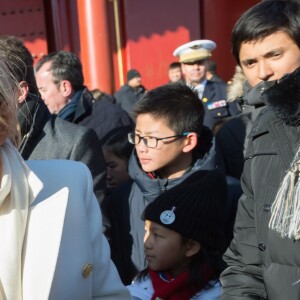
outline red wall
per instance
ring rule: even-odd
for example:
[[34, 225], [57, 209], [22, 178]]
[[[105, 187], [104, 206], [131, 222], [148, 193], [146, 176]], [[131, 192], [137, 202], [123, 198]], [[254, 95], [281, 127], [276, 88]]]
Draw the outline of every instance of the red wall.
[[0, 35], [13, 35], [22, 39], [27, 47], [31, 52], [35, 60], [36, 61], [42, 57], [47, 51], [46, 27], [44, 13], [44, 6], [42, 0], [28, 0], [24, 1], [16, 0], [0, 0]]
[[172, 55], [173, 51], [181, 44], [200, 37], [199, 0], [188, 0], [188, 6], [186, 1], [163, 0], [153, 0], [149, 1], [145, 0], [125, 0], [124, 2], [126, 39], [128, 40], [125, 45], [126, 51], [127, 70], [131, 68], [136, 68], [141, 72], [144, 85], [149, 89], [164, 83], [168, 82], [167, 72], [169, 64], [173, 61], [177, 61], [177, 58]]
[[203, 0], [202, 5], [202, 28], [203, 38], [212, 39], [217, 43], [217, 47], [213, 54], [212, 59], [217, 62], [219, 75], [227, 81], [232, 78], [232, 77], [236, 63], [231, 53], [231, 46], [230, 44], [232, 28], [243, 12], [260, 1], [258, 0], [245, 0], [241, 1], [231, 0], [222, 1], [218, 0]]
[[126, 60], [125, 71], [131, 68], [136, 68], [141, 72], [144, 85], [149, 89], [168, 81], [167, 74], [168, 65], [173, 61], [177, 60], [172, 54], [175, 48], [184, 43], [197, 39], [209, 39], [213, 40], [217, 43], [218, 47], [213, 53], [213, 59], [218, 63], [218, 72], [225, 80], [229, 80], [232, 76], [234, 71], [235, 63], [230, 50], [230, 41], [231, 31], [236, 21], [244, 11], [253, 5], [259, 2], [259, 0], [245, 0], [241, 1], [231, 0], [189, 0], [187, 6], [187, 1], [181, 0], [153, 0], [149, 1], [145, 0], [124, 0], [124, 41], [127, 41], [123, 44], [126, 55]]
[[[79, 55], [83, 64], [86, 79], [86, 83], [89, 88], [95, 88], [95, 82], [108, 93], [112, 93], [120, 87], [126, 77], [126, 72], [131, 68], [136, 68], [141, 72], [144, 85], [149, 89], [167, 82], [167, 70], [170, 63], [177, 60], [172, 54], [175, 48], [182, 44], [195, 39], [213, 39], [219, 47], [213, 52], [213, 58], [218, 64], [218, 72], [225, 80], [229, 80], [233, 74], [235, 63], [230, 52], [230, 36], [233, 25], [242, 13], [260, 0], [159, 0], [117, 0], [111, 1], [101, 0], [0, 0], [0, 34], [11, 34], [22, 38], [37, 61], [44, 53], [63, 49], [73, 51]], [[79, 7], [88, 7], [89, 4], [96, 8], [91, 12], [96, 21], [99, 16], [107, 16], [108, 24], [99, 26], [98, 22], [83, 23], [78, 18], [82, 12]], [[111, 64], [103, 62], [99, 56], [99, 51], [89, 51], [96, 43], [100, 49], [109, 51], [111, 57], [104, 60], [112, 60]], [[81, 40], [88, 30], [87, 25], [94, 26], [95, 33], [90, 43], [85, 43]], [[116, 37], [116, 30], [118, 26], [121, 37], [121, 48], [117, 48]], [[107, 6], [107, 11], [99, 6], [96, 1], [106, 2]], [[104, 35], [108, 35], [108, 39], [100, 39]], [[98, 68], [96, 73], [93, 68]]]

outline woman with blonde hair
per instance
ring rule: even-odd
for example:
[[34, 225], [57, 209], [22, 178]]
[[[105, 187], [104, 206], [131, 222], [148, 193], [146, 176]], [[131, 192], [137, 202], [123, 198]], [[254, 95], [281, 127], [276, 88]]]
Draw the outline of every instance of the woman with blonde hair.
[[17, 101], [20, 91], [18, 81], [13, 77], [12, 67], [7, 60], [0, 56], [0, 236], [1, 240], [0, 255], [0, 299], [16, 300], [71, 299], [130, 299], [128, 292], [121, 282], [115, 267], [110, 259], [110, 250], [107, 242], [101, 232], [102, 221], [99, 206], [93, 192], [93, 186], [91, 176], [87, 167], [82, 163], [64, 160], [36, 161], [24, 162], [15, 147], [19, 139], [17, 119]]

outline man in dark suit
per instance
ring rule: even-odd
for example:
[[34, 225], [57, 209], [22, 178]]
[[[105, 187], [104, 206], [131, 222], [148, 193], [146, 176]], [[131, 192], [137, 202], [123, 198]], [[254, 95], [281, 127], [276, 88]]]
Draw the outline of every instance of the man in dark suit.
[[118, 106], [108, 101], [95, 101], [91, 92], [84, 85], [84, 79], [81, 62], [78, 56], [72, 52], [64, 51], [50, 53], [42, 58], [36, 65], [36, 80], [39, 91], [43, 100], [50, 112], [60, 118], [73, 123], [83, 125], [94, 130], [102, 143], [108, 136], [110, 131], [116, 128], [124, 126], [133, 125], [133, 121], [125, 110]]
[[18, 120], [20, 125], [21, 139], [19, 150], [24, 159], [69, 159], [84, 162], [89, 168], [93, 177], [94, 191], [100, 204], [103, 201], [106, 187], [105, 180], [105, 172], [106, 168], [101, 146], [96, 134], [93, 130], [77, 125], [71, 123], [51, 115], [45, 104], [41, 101], [35, 81], [32, 56], [21, 40], [12, 36], [0, 36], [0, 54], [10, 62], [10, 70], [12, 74], [19, 82], [19, 103]]
[[239, 111], [235, 103], [226, 103], [226, 91], [227, 87], [226, 83], [207, 80], [206, 75], [208, 60], [211, 56], [211, 52], [216, 48], [216, 44], [212, 41], [208, 40], [196, 40], [180, 46], [174, 51], [173, 55], [178, 57], [180, 61], [186, 84], [198, 92], [199, 98], [201, 99], [206, 111], [204, 121], [204, 125], [208, 126], [214, 132], [216, 132], [217, 128], [225, 121], [229, 119], [229, 117], [237, 115]]

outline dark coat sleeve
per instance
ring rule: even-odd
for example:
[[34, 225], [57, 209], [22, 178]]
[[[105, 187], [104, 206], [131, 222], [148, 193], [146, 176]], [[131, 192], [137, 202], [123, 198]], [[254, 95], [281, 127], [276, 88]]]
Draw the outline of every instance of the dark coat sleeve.
[[132, 280], [138, 272], [132, 262], [131, 256], [133, 240], [131, 235], [130, 216], [129, 200], [132, 187], [133, 181], [129, 180], [113, 190], [105, 202], [106, 213], [109, 218], [109, 228], [107, 228], [105, 233], [109, 241], [111, 250], [111, 257], [116, 266], [122, 281], [125, 285], [131, 284]]
[[111, 131], [115, 130], [124, 126], [134, 126], [134, 123], [132, 119], [125, 110], [115, 104], [111, 103], [107, 101], [94, 101], [92, 113], [81, 122], [79, 124], [87, 127], [93, 129], [96, 133], [102, 145], [106, 139], [110, 136]]
[[[69, 159], [83, 162], [88, 166], [92, 174], [93, 180], [94, 191], [97, 199], [101, 207], [103, 202], [105, 194], [106, 188], [106, 165], [103, 154], [100, 142], [96, 134], [93, 130], [86, 130], [82, 135], [80, 139], [76, 140], [73, 148], [70, 154]], [[106, 217], [103, 214], [103, 221]]]
[[246, 126], [243, 120], [239, 118], [233, 118], [225, 123], [217, 132], [215, 137], [216, 149], [216, 163], [226, 174], [234, 177], [240, 179], [243, 170], [244, 162], [244, 146], [246, 135]]

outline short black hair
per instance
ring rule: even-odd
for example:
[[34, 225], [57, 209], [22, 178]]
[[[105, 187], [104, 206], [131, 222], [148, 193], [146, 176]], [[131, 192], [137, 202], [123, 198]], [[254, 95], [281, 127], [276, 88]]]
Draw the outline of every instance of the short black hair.
[[169, 70], [176, 69], [177, 68], [181, 68], [181, 63], [179, 62], [172, 62], [169, 66]]
[[282, 31], [288, 34], [293, 41], [300, 47], [300, 4], [294, 1], [272, 0], [267, 0], [257, 4], [244, 13], [240, 19], [238, 20], [233, 29], [231, 42], [233, 55], [240, 66], [239, 55], [241, 44], [245, 42], [255, 41], [266, 37], [278, 31]]
[[200, 135], [202, 129], [205, 110], [202, 103], [198, 97], [197, 93], [189, 87], [181, 83], [170, 83], [151, 90], [144, 95], [142, 99], [137, 102], [133, 109], [133, 115], [135, 119], [140, 115], [145, 114], [150, 114], [155, 119], [164, 119], [169, 127], [171, 129], [177, 134], [181, 134], [185, 132], [194, 132]]
[[132, 152], [134, 148], [133, 144], [129, 143], [128, 138], [128, 134], [134, 130], [133, 126], [128, 125], [128, 126], [117, 127], [110, 131], [108, 137], [103, 141], [102, 148], [105, 150], [111, 151], [112, 153], [121, 159], [124, 159], [128, 161]]
[[211, 60], [209, 60], [207, 64], [207, 71], [211, 72], [212, 74], [216, 74], [217, 69], [217, 65], [215, 61]]
[[47, 62], [51, 62], [51, 67], [50, 65], [49, 71], [51, 71], [54, 78], [54, 83], [59, 84], [63, 80], [68, 80], [71, 84], [75, 92], [83, 88], [84, 78], [82, 69], [82, 65], [79, 58], [75, 53], [64, 51], [60, 51], [56, 52], [50, 53], [39, 60], [36, 66], [36, 72]]

